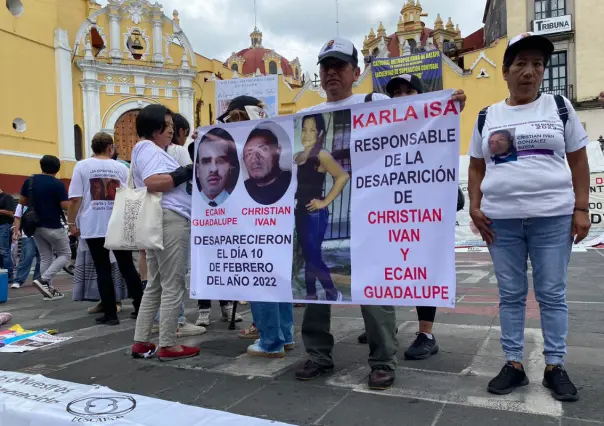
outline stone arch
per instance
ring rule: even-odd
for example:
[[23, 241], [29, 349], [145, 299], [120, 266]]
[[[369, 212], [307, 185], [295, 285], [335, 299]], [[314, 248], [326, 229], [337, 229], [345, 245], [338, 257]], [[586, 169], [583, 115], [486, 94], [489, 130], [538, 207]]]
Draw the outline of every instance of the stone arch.
[[112, 105], [105, 114], [102, 119], [103, 132], [113, 135], [115, 126], [119, 118], [128, 111], [133, 110], [139, 110], [151, 104], [159, 104], [160, 102], [150, 99], [130, 98], [125, 100], [121, 100]]

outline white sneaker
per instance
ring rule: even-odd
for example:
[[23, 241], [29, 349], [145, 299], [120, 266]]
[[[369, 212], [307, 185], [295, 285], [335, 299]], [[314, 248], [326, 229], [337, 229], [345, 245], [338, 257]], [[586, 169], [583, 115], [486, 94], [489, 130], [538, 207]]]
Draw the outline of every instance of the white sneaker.
[[192, 324], [185, 320], [184, 324], [179, 324], [176, 333], [177, 337], [194, 336], [201, 335], [207, 332], [205, 327], [201, 326], [197, 326]]
[[[221, 321], [225, 321], [230, 322], [232, 317], [233, 311], [233, 304], [229, 303], [230, 304], [221, 307], [222, 313]], [[243, 320], [242, 316], [236, 312], [235, 317], [235, 322], [242, 322]]]
[[210, 319], [211, 309], [200, 309], [198, 318], [195, 323], [196, 326], [209, 326], [210, 324]]
[[13, 289], [20, 289], [23, 285], [24, 284], [16, 283], [16, 282], [11, 285], [12, 290]]

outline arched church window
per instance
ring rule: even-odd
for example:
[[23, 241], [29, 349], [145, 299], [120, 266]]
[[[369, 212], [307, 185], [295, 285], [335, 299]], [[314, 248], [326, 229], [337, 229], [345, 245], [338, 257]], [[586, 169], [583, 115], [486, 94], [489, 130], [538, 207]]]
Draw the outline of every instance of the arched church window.
[[295, 77], [297, 81], [299, 78], [299, 69], [297, 68], [295, 68]]
[[276, 62], [272, 61], [270, 62], [269, 63], [269, 74], [277, 74], [277, 66]]
[[9, 11], [12, 15], [16, 17], [20, 17], [24, 12], [24, 7], [21, 0], [6, 0], [6, 6]]
[[74, 129], [74, 151], [76, 160], [79, 161], [83, 159], [82, 135], [82, 130], [80, 126], [75, 124]]
[[238, 64], [237, 63], [233, 63], [231, 66], [231, 70], [237, 72], [239, 72]]
[[373, 57], [377, 57], [379, 54], [379, 48], [376, 47], [373, 51], [372, 54]]

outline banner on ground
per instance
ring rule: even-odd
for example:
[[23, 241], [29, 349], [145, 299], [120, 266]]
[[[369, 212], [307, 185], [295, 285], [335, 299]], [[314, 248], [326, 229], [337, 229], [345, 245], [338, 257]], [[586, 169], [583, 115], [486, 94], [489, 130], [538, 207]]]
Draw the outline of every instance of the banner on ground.
[[75, 424], [101, 424], [111, 426], [163, 426], [167, 424], [175, 424], [191, 426], [226, 425], [233, 426], [286, 426], [285, 424], [213, 410], [132, 394], [116, 392], [106, 387], [86, 385], [50, 379], [40, 375], [31, 375], [7, 371], [0, 371], [0, 425], [26, 425], [65, 426]]
[[[591, 223], [591, 228], [587, 237], [579, 244], [572, 247], [577, 248], [593, 247], [604, 243], [604, 173], [592, 173], [590, 176], [590, 185], [589, 204]], [[461, 181], [460, 186], [465, 197], [465, 206], [463, 210], [457, 213], [457, 217], [455, 235], [455, 244], [456, 248], [468, 248], [472, 251], [478, 251], [483, 247], [486, 252], [486, 244], [482, 239], [477, 229], [474, 225], [469, 214], [469, 199], [466, 181]]]
[[220, 117], [227, 109], [232, 99], [239, 96], [245, 95], [254, 97], [262, 100], [270, 117], [278, 116], [278, 75], [265, 76], [224, 80], [216, 80], [216, 117]]
[[375, 92], [386, 93], [386, 86], [390, 80], [394, 77], [405, 74], [410, 74], [415, 75], [421, 79], [424, 86], [425, 92], [438, 91], [443, 89], [442, 53], [437, 49], [425, 52], [415, 54], [392, 58], [377, 58], [373, 60], [372, 65], [373, 87]]
[[455, 211], [457, 199], [459, 145], [459, 106], [450, 100], [452, 90], [415, 96], [355, 105], [348, 109], [331, 110], [201, 128], [196, 142], [192, 218], [192, 250], [191, 297], [195, 299], [282, 302], [338, 303], [426, 306], [455, 306]]

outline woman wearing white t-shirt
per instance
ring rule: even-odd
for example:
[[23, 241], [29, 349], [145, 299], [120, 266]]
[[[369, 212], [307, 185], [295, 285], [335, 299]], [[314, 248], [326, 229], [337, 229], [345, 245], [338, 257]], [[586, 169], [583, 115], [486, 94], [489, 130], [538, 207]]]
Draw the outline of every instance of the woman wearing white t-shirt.
[[149, 105], [140, 112], [136, 120], [137, 134], [142, 138], [133, 149], [131, 166], [133, 170], [134, 183], [137, 188], [146, 186], [149, 191], [162, 193], [163, 222], [162, 229], [164, 250], [147, 250], [148, 281], [138, 315], [132, 353], [133, 357], [147, 357], [155, 353], [155, 345], [150, 342], [153, 320], [158, 308], [160, 312], [159, 341], [159, 358], [164, 361], [199, 355], [199, 348], [176, 345], [176, 333], [180, 308], [185, 290], [187, 259], [189, 253], [191, 197], [187, 192], [187, 184], [192, 179], [193, 165], [182, 166], [164, 150], [171, 144], [174, 131], [172, 112], [162, 105]]
[[577, 391], [564, 368], [568, 327], [568, 310], [566, 302], [566, 279], [573, 241], [577, 244], [586, 237], [590, 227], [588, 207], [590, 178], [586, 148], [589, 139], [571, 104], [565, 97], [539, 93], [546, 66], [554, 49], [553, 44], [545, 37], [524, 33], [510, 40], [504, 56], [503, 74], [510, 92], [510, 97], [482, 111], [475, 127], [469, 152], [471, 157], [469, 171], [470, 214], [475, 225], [488, 245], [498, 282], [500, 299], [501, 342], [507, 362], [499, 374], [488, 385], [489, 393], [508, 394], [516, 387], [527, 385], [528, 379], [522, 366], [526, 302], [528, 292], [527, 259], [531, 259], [535, 295], [540, 307], [546, 365], [543, 382], [555, 399], [566, 401], [578, 400]]
[[[126, 184], [128, 176], [128, 168], [112, 159], [114, 147], [112, 138], [108, 133], [96, 133], [92, 140], [92, 147], [94, 157], [78, 162], [75, 167], [69, 189], [70, 205], [68, 215], [69, 229], [72, 235], [79, 236], [85, 240], [94, 263], [103, 315], [96, 318], [96, 322], [109, 325], [119, 325], [116, 304], [116, 297], [111, 265], [110, 252], [104, 248], [105, 239], [117, 188]], [[129, 297], [133, 299], [134, 311], [133, 316], [138, 311], [142, 297], [142, 286], [140, 277], [134, 265], [131, 251], [123, 251], [113, 250], [119, 269], [127, 284]]]

